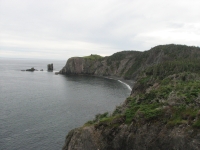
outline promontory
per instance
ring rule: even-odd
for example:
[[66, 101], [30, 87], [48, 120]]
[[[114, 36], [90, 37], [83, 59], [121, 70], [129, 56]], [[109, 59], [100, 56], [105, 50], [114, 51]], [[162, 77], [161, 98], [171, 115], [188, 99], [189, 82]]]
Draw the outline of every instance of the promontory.
[[70, 75], [82, 75], [109, 76], [127, 80], [134, 81], [131, 92], [129, 97], [125, 99], [122, 105], [118, 106], [111, 114], [105, 113], [96, 115], [93, 120], [86, 122], [82, 127], [71, 130], [66, 137], [63, 150], [200, 150], [200, 47], [181, 45], [170, 44], [168, 45], [161, 45], [154, 47], [147, 51], [142, 52], [136, 51], [125, 51], [119, 52], [107, 57], [102, 57], [98, 55], [92, 55], [85, 57], [75, 57], [68, 59], [67, 63], [59, 73]]

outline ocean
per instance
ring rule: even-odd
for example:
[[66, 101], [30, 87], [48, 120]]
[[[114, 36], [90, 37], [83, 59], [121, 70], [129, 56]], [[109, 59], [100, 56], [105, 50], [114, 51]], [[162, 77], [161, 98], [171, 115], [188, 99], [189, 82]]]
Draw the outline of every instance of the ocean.
[[[85, 76], [77, 76], [55, 75], [55, 72], [61, 70], [67, 61], [54, 60], [10, 59], [0, 58], [0, 150], [60, 150], [64, 144], [65, 138], [68, 132], [72, 129], [81, 126], [89, 120], [94, 119], [95, 115], [99, 113], [110, 112], [110, 113], [114, 110], [116, 106], [121, 104], [130, 94], [130, 88], [125, 84], [115, 80], [97, 77]], [[54, 72], [47, 72], [47, 66], [50, 62], [54, 64]], [[32, 67], [39, 70], [43, 69], [45, 71], [36, 71], [34, 72], [20, 71], [25, 69], [29, 69]]]

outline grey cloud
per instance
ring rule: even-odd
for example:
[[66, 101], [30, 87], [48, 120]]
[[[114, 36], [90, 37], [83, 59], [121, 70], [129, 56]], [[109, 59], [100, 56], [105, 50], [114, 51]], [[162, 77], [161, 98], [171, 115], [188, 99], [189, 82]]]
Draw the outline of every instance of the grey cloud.
[[[17, 51], [20, 51], [20, 55], [24, 52], [33, 52], [45, 57], [46, 53], [52, 54], [57, 53], [57, 58], [60, 59], [66, 56], [66, 59], [74, 55], [84, 56], [93, 53], [108, 55], [121, 50], [127, 49], [142, 50], [146, 50], [156, 45], [160, 44], [175, 43], [193, 45], [200, 45], [200, 42], [195, 39], [200, 38], [199, 32], [200, 30], [200, 24], [199, 17], [200, 12], [199, 8], [200, 2], [199, 0], [187, 0], [183, 1], [177, 0], [154, 0], [150, 1], [142, 0], [106, 0], [99, 1], [87, 0], [83, 1], [79, 0], [70, 1], [68, 0], [61, 0], [57, 1], [51, 0], [28, 0], [5, 0], [7, 1], [0, 0], [0, 33], [1, 31], [0, 48], [2, 54], [6, 54], [6, 51], [10, 50], [10, 54], [15, 52], [17, 58]], [[183, 35], [185, 36], [183, 40]]]

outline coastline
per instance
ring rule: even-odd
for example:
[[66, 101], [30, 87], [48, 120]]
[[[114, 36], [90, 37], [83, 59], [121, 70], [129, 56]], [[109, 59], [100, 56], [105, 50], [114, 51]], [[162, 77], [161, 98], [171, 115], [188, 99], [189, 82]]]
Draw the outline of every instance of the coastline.
[[121, 81], [122, 80], [116, 80], [123, 84], [127, 86], [130, 91], [132, 90], [131, 86], [126, 83]]
[[113, 76], [98, 76], [101, 77], [114, 80], [121, 82], [121, 83], [126, 85], [131, 91], [133, 87], [135, 82], [134, 80], [125, 80], [125, 79]]
[[83, 76], [90, 76], [104, 78], [114, 80], [121, 82], [121, 83], [126, 85], [130, 90], [131, 92], [133, 87], [135, 83], [135, 81], [133, 80], [126, 80], [122, 78], [114, 76], [104, 76], [96, 75], [82, 74], [63, 74], [59, 72], [56, 72], [56, 75], [60, 74], [63, 75], [75, 75], [80, 76], [78, 75]]

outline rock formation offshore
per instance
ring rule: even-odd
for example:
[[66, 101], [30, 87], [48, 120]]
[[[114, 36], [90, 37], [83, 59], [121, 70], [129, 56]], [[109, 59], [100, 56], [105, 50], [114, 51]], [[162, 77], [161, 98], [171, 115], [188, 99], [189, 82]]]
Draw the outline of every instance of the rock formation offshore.
[[48, 72], [49, 71], [53, 71], [53, 64], [48, 64], [47, 67]]

